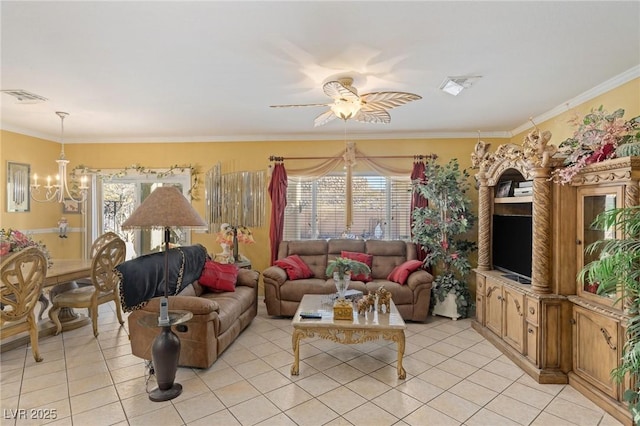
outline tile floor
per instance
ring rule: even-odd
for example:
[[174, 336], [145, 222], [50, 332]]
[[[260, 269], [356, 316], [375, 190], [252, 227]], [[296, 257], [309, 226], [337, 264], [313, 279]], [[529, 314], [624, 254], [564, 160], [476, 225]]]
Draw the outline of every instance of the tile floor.
[[144, 361], [131, 355], [126, 327], [119, 328], [112, 305], [102, 305], [99, 320], [99, 337], [94, 339], [90, 326], [41, 339], [40, 346], [44, 361], [36, 364], [29, 349], [24, 347], [3, 353], [0, 359], [1, 425], [47, 423], [41, 420], [15, 419], [17, 410], [25, 408], [25, 415], [55, 413], [57, 418], [49, 424], [70, 425], [366, 425], [615, 425], [619, 423], [568, 385], [539, 385], [473, 330], [469, 320], [452, 321], [434, 316], [426, 324], [408, 323], [405, 359], [406, 380], [396, 379], [396, 346], [383, 340], [361, 345], [340, 345], [329, 341], [304, 339], [301, 346], [301, 373], [296, 377], [289, 374], [292, 361], [290, 320], [269, 318], [261, 300], [258, 317], [208, 370], [179, 368], [177, 380], [184, 388], [182, 395], [171, 401], [155, 403], [148, 399], [146, 390], [154, 387], [153, 379], [147, 381]]

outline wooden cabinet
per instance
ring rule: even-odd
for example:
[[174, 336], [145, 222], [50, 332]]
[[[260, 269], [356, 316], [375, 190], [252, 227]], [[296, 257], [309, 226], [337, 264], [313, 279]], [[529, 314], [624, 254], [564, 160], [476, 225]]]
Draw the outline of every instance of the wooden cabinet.
[[524, 348], [524, 294], [504, 285], [495, 279], [490, 278], [486, 278], [486, 327], [500, 337], [508, 344], [521, 353]]
[[502, 284], [489, 278], [487, 280], [485, 313], [486, 317], [486, 327], [502, 338], [503, 314], [503, 309], [502, 302], [503, 298], [502, 293]]

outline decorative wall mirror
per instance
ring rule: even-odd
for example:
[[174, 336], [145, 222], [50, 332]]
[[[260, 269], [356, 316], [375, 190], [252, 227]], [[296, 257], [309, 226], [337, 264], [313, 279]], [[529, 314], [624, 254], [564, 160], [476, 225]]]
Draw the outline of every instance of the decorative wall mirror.
[[7, 212], [30, 212], [30, 186], [29, 182], [30, 176], [30, 165], [21, 163], [7, 162], [7, 190], [6, 194], [7, 204]]

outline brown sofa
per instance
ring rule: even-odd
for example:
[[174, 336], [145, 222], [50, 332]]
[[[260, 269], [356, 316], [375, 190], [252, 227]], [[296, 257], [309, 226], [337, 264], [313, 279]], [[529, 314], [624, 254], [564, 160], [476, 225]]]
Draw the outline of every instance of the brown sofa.
[[265, 301], [268, 314], [275, 316], [293, 316], [304, 294], [329, 294], [337, 292], [332, 278], [328, 278], [325, 273], [328, 261], [340, 256], [342, 251], [365, 253], [373, 255], [371, 274], [373, 280], [367, 283], [352, 280], [349, 288], [359, 290], [365, 294], [383, 286], [391, 292], [394, 303], [404, 320], [425, 321], [428, 314], [433, 276], [425, 270], [420, 269], [410, 274], [405, 285], [386, 280], [390, 272], [397, 266], [408, 260], [417, 259], [415, 244], [402, 241], [333, 239], [327, 240], [284, 241], [279, 245], [278, 260], [296, 254], [307, 264], [314, 274], [312, 278], [289, 280], [285, 270], [277, 266], [272, 266], [262, 271], [265, 290]]
[[[208, 368], [251, 322], [257, 314], [257, 301], [259, 273], [253, 270], [239, 269], [235, 291], [218, 293], [208, 292], [196, 282], [184, 289], [179, 295], [169, 297], [169, 310], [186, 310], [193, 313], [193, 318], [186, 323], [171, 327], [181, 340], [180, 366]], [[151, 347], [156, 336], [160, 331], [159, 327], [151, 328], [139, 324], [138, 319], [145, 315], [158, 315], [160, 298], [153, 298], [142, 308], [131, 313], [128, 318], [131, 348], [134, 355], [147, 360], [151, 360]]]

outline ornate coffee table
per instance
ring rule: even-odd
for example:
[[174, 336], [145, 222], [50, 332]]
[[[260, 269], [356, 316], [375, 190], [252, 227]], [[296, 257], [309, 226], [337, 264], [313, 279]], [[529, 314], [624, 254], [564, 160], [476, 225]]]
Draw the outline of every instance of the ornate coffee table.
[[[396, 342], [398, 354], [397, 363], [397, 374], [400, 379], [406, 379], [406, 373], [402, 365], [402, 361], [405, 348], [405, 324], [392, 300], [390, 314], [373, 312], [369, 312], [365, 315], [360, 315], [354, 310], [353, 320], [334, 320], [332, 308], [333, 302], [328, 295], [304, 295], [292, 320], [293, 331], [292, 340], [294, 355], [294, 363], [291, 368], [291, 375], [299, 375], [299, 358], [300, 340], [306, 337], [318, 337], [344, 344], [351, 344], [364, 343], [382, 338], [386, 340]], [[323, 314], [321, 319], [307, 319], [299, 317], [301, 312], [315, 312]]]

